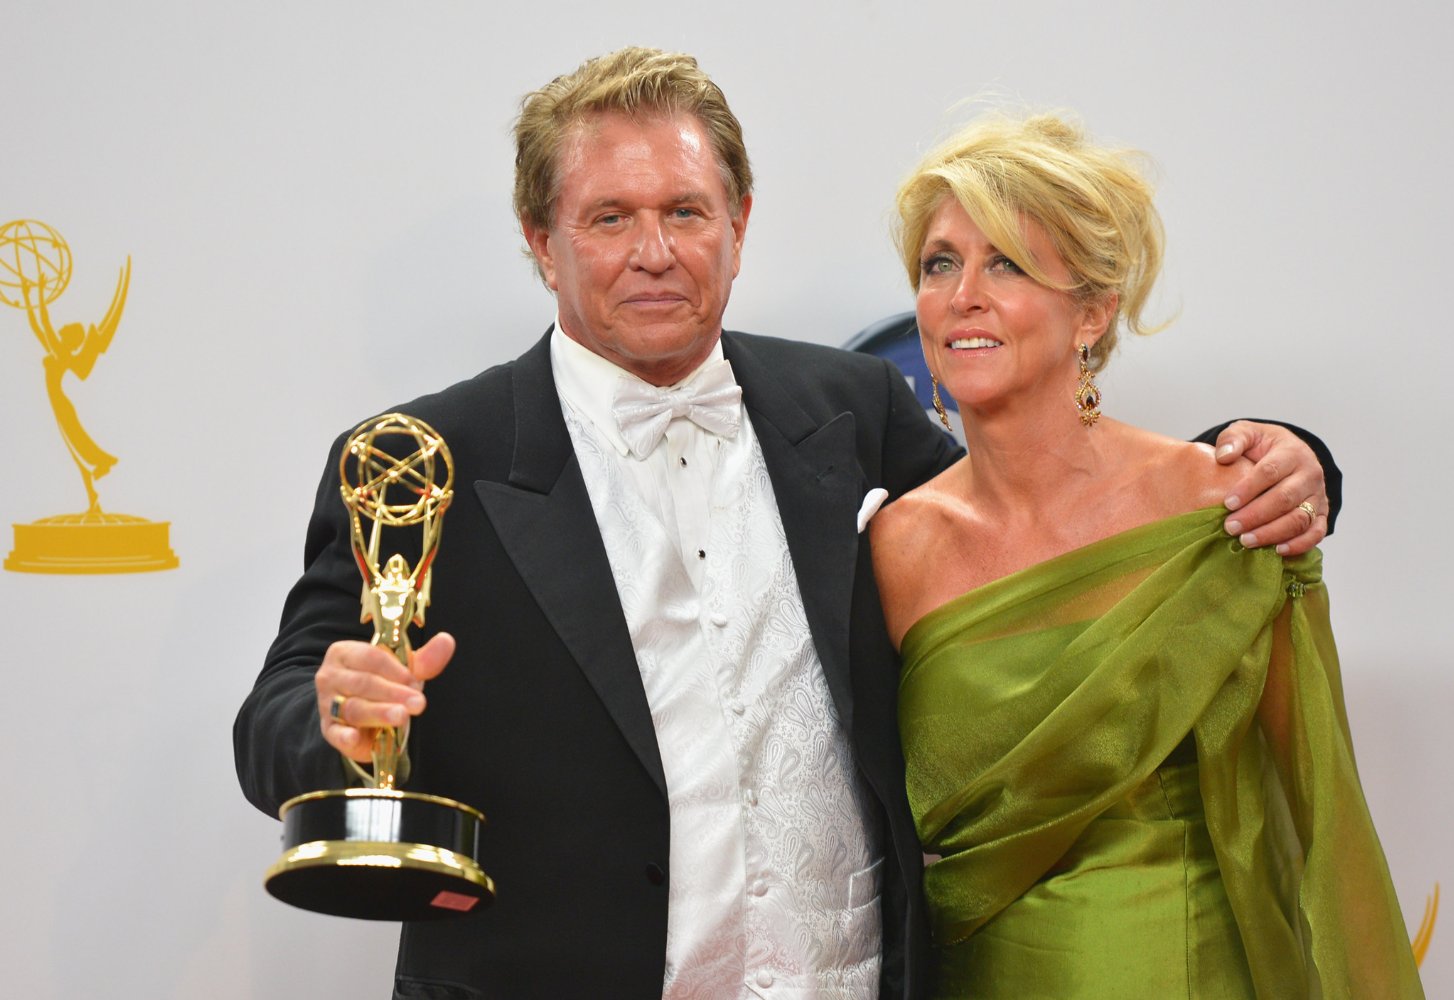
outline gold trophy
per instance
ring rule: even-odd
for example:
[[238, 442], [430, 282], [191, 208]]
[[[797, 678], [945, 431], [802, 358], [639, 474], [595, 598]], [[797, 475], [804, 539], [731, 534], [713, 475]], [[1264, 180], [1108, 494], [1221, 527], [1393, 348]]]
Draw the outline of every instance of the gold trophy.
[[[313, 792], [293, 798], [282, 806], [284, 854], [265, 875], [266, 890], [284, 902], [317, 912], [368, 919], [421, 920], [466, 913], [494, 896], [493, 882], [476, 863], [483, 815], [469, 806], [443, 797], [400, 791], [409, 730], [408, 725], [376, 729], [372, 748], [372, 773], [345, 757], [365, 787]], [[427, 423], [393, 412], [361, 424], [347, 439], [340, 461], [342, 499], [349, 512], [354, 555], [363, 577], [361, 620], [374, 625], [373, 645], [385, 647], [407, 668], [412, 652], [407, 627], [423, 625], [430, 598], [432, 566], [438, 550], [443, 516], [453, 497], [453, 462], [445, 442]], [[423, 527], [421, 554], [413, 567], [397, 552], [380, 563], [382, 528]], [[399, 441], [411, 449], [401, 459], [387, 449]], [[360, 517], [373, 522], [367, 540]]]
[[56, 330], [49, 309], [66, 289], [71, 277], [71, 254], [68, 245], [54, 229], [40, 221], [21, 219], [0, 226], [0, 302], [26, 312], [31, 330], [45, 351], [43, 363], [46, 393], [63, 440], [81, 475], [89, 504], [84, 512], [56, 515], [27, 524], [13, 524], [14, 548], [4, 562], [4, 569], [22, 572], [78, 574], [142, 572], [175, 568], [179, 560], [169, 546], [169, 524], [102, 510], [95, 483], [119, 461], [91, 437], [64, 389], [65, 374], [84, 381], [111, 344], [124, 311], [131, 273], [130, 258], [121, 270], [110, 307], [99, 324], [66, 323]]

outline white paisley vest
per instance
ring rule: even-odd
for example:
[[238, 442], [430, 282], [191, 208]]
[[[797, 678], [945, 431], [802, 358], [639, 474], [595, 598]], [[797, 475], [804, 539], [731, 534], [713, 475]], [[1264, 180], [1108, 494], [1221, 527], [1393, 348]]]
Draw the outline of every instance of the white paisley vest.
[[[671, 823], [667, 962], [663, 996], [669, 1000], [722, 1000], [726, 998], [876, 998], [881, 964], [880, 835], [865, 818], [875, 814], [835, 711], [813, 643], [762, 450], [747, 419], [735, 439], [722, 442], [708, 490], [711, 506], [707, 548], [683, 553], [663, 522], [662, 503], [650, 503], [621, 464], [627, 461], [567, 401], [563, 408], [628, 624], [664, 767]], [[682, 558], [702, 560], [689, 575]]]

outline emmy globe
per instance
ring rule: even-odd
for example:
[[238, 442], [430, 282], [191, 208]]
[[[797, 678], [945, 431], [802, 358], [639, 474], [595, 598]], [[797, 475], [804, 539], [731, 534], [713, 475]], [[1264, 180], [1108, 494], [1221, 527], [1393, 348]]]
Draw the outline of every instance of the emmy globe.
[[[409, 724], [375, 730], [371, 772], [344, 758], [363, 782], [362, 787], [306, 793], [282, 805], [284, 854], [265, 875], [266, 890], [286, 903], [316, 912], [367, 919], [422, 920], [461, 914], [494, 897], [494, 884], [476, 862], [483, 815], [469, 806], [443, 797], [402, 791], [397, 787], [406, 771]], [[346, 440], [340, 461], [341, 495], [349, 514], [353, 551], [363, 577], [362, 619], [374, 626], [373, 644], [388, 649], [406, 668], [410, 662], [409, 624], [422, 626], [430, 599], [432, 565], [438, 550], [443, 516], [453, 497], [453, 462], [445, 442], [427, 423], [393, 412], [361, 424]], [[422, 546], [414, 567], [398, 552], [380, 562], [380, 545], [383, 528], [422, 528]], [[372, 522], [366, 539], [361, 519]]]

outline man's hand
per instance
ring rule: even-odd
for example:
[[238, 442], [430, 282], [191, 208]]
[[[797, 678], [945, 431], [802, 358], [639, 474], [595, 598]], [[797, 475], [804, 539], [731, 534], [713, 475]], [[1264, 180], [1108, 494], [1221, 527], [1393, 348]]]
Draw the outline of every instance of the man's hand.
[[[333, 642], [314, 676], [321, 731], [326, 741], [352, 760], [363, 764], [370, 760], [374, 730], [387, 726], [399, 726], [425, 709], [426, 701], [421, 689], [424, 682], [439, 675], [455, 651], [455, 640], [447, 633], [438, 633], [412, 654], [412, 672], [404, 668], [386, 649], [355, 640]], [[341, 698], [336, 716], [333, 707], [336, 695]]]
[[[1274, 544], [1278, 553], [1285, 556], [1302, 554], [1315, 546], [1327, 535], [1329, 501], [1326, 493], [1323, 470], [1311, 448], [1294, 433], [1278, 425], [1238, 421], [1223, 429], [1216, 442], [1216, 460], [1225, 465], [1244, 455], [1256, 465], [1234, 485], [1223, 503], [1232, 513], [1225, 521], [1225, 530], [1249, 548]], [[1313, 514], [1300, 504], [1311, 504]]]

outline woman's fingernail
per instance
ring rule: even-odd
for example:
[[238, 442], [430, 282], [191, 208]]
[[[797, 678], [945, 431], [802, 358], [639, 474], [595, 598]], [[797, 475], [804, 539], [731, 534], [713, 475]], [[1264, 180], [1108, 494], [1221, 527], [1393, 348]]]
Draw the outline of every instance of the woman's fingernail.
[[1255, 533], [1249, 532], [1240, 536], [1239, 540], [1244, 547], [1249, 548], [1255, 547], [1258, 543]]
[[1243, 503], [1237, 495], [1228, 495], [1224, 501], [1224, 506], [1229, 510], [1237, 510]]
[[1242, 531], [1242, 525], [1240, 521], [1234, 520], [1229, 520], [1225, 525], [1226, 532], [1231, 535], [1240, 535]]

